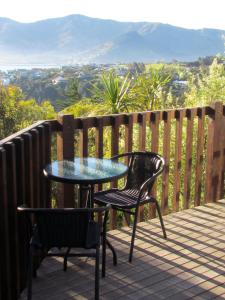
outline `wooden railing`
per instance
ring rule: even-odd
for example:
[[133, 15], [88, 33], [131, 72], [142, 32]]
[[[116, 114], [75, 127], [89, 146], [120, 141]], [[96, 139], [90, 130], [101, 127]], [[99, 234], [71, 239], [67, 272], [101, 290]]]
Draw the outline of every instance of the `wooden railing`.
[[[53, 159], [73, 159], [74, 155], [84, 156], [109, 157], [125, 151], [144, 150], [158, 152], [165, 158], [166, 166], [164, 171], [154, 188], [153, 193], [161, 203], [162, 214], [166, 214], [172, 212], [224, 198], [225, 142], [225, 108], [222, 103], [218, 102], [211, 106], [161, 111], [151, 111], [136, 113], [74, 119], [72, 115], [59, 116], [57, 120], [41, 121], [1, 141], [0, 142], [0, 237], [1, 241], [0, 254], [0, 299], [8, 300], [17, 299], [26, 282], [27, 248], [27, 236], [24, 229], [24, 220], [16, 213], [16, 207], [24, 203], [32, 207], [51, 207], [52, 199], [50, 182], [43, 177], [43, 167]], [[74, 206], [74, 186], [58, 184], [58, 190], [56, 202], [58, 207], [65, 207]], [[155, 207], [147, 206], [140, 211], [140, 220], [155, 216]], [[115, 228], [118, 223], [116, 212], [111, 212], [110, 219], [110, 228]], [[117, 186], [118, 182], [112, 182], [112, 186]], [[95, 189], [102, 189], [101, 184]]]

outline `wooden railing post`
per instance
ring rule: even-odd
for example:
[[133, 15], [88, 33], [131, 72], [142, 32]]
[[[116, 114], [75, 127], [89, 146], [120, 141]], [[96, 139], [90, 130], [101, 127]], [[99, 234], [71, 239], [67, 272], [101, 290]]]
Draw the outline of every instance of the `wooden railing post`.
[[[160, 116], [160, 112], [151, 112], [150, 119], [150, 126], [152, 135], [151, 136], [151, 151], [157, 153], [159, 148], [159, 130]], [[155, 204], [150, 203], [149, 212], [150, 218], [155, 218], [156, 216], [156, 209]], [[152, 196], [156, 198], [157, 190], [156, 188], [157, 184], [157, 180], [156, 180], [152, 189], [151, 194]]]
[[165, 112], [163, 117], [164, 121], [164, 125], [163, 142], [163, 156], [165, 160], [165, 167], [164, 171], [162, 175], [162, 199], [161, 206], [162, 214], [166, 214], [168, 213], [169, 199], [169, 172], [170, 154], [170, 150], [171, 130], [171, 117], [172, 113], [170, 112]]
[[205, 198], [205, 202], [214, 202], [221, 198], [221, 191], [223, 188], [224, 183], [222, 182], [224, 177], [223, 175], [224, 169], [223, 165], [224, 163], [224, 156], [223, 158], [224, 152], [224, 125], [225, 119], [223, 115], [223, 105], [221, 102], [217, 102], [211, 106], [214, 112], [210, 117], [208, 128], [208, 143], [207, 150], [206, 173], [206, 185]]
[[175, 135], [175, 148], [174, 169], [174, 178], [173, 195], [172, 204], [173, 210], [174, 212], [179, 211], [179, 206], [180, 206], [179, 202], [180, 198], [181, 180], [181, 171], [182, 151], [182, 130], [184, 114], [184, 110], [179, 110], [175, 111], [176, 124]]
[[186, 113], [187, 119], [186, 138], [186, 148], [185, 161], [184, 180], [184, 202], [183, 204], [185, 209], [188, 209], [190, 205], [191, 197], [191, 172], [193, 161], [192, 149], [193, 139], [193, 133], [194, 117], [196, 114], [197, 110], [193, 109], [187, 109]]
[[[102, 158], [103, 156], [103, 122], [102, 118], [96, 118], [97, 123], [95, 139], [95, 143], [96, 147], [95, 150], [95, 154], [97, 158]], [[97, 189], [97, 190], [101, 190], [102, 188], [102, 184], [98, 184]]]
[[[74, 158], [74, 119], [73, 115], [59, 115], [58, 117], [58, 121], [61, 125], [62, 126], [62, 130], [57, 134], [57, 159], [60, 160], [73, 160]], [[74, 207], [74, 186], [71, 184], [58, 184], [58, 197], [57, 201], [58, 207]]]
[[0, 191], [1, 189], [0, 198], [0, 237], [1, 241], [0, 254], [0, 282], [1, 286], [0, 287], [0, 291], [1, 299], [12, 299], [12, 295], [15, 287], [12, 285], [13, 279], [13, 270], [15, 270], [10, 256], [10, 236], [9, 225], [8, 210], [7, 179], [7, 172], [6, 151], [2, 148], [0, 148]]
[[[140, 120], [141, 118], [139, 125], [139, 150], [141, 151], [145, 151], [146, 149], [146, 116], [147, 115], [145, 112], [144, 114], [140, 115]], [[144, 206], [140, 206], [139, 208], [138, 221], [144, 221]]]
[[[111, 156], [114, 156], [118, 154], [119, 150], [119, 120], [118, 116], [113, 116], [112, 119], [111, 144]], [[117, 214], [115, 210], [110, 210], [110, 229], [114, 229], [116, 228]], [[114, 181], [111, 183], [111, 187], [116, 189], [118, 184], [117, 181]]]
[[19, 250], [18, 227], [17, 202], [17, 192], [16, 169], [16, 159], [15, 146], [13, 142], [7, 142], [4, 146], [6, 153], [6, 169], [7, 191], [7, 195], [8, 199], [7, 208], [8, 215], [7, 217], [9, 221], [8, 227], [9, 231], [9, 251], [10, 255], [11, 277], [12, 295], [12, 299], [17, 299], [19, 295], [20, 291], [21, 283], [20, 271]]
[[203, 169], [204, 161], [203, 153], [204, 149], [205, 133], [205, 108], [198, 108], [197, 113], [198, 118], [198, 122], [196, 148], [196, 154], [195, 175], [195, 188], [194, 205], [196, 206], [200, 205], [201, 201], [201, 195], [203, 187], [202, 180]]
[[222, 167], [221, 174], [222, 172], [221, 179], [220, 196], [219, 198], [222, 199], [224, 199], [225, 195], [225, 105], [223, 105], [223, 112], [222, 123], [222, 127], [221, 132], [222, 130], [221, 146], [221, 150], [222, 160], [221, 169]]

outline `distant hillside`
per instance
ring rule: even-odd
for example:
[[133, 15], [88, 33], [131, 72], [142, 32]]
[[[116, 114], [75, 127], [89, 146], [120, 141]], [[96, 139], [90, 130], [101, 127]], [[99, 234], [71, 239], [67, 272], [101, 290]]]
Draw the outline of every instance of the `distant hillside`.
[[58, 18], [45, 20], [33, 23], [21, 23], [5, 18], [0, 18], [0, 64], [36, 63], [47, 64], [94, 63], [104, 63], [131, 62], [135, 61], [144, 62], [180, 60], [185, 61], [191, 61], [200, 57], [213, 55], [224, 52], [225, 30], [206, 29], [196, 30], [185, 29], [165, 24], [158, 23], [138, 22], [121, 22], [91, 18], [79, 15], [72, 15], [62, 18]]

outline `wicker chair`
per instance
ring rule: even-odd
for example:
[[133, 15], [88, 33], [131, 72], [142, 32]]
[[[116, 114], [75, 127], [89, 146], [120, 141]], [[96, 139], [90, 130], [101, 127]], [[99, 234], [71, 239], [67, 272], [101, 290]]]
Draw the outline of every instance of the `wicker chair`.
[[[32, 300], [32, 277], [34, 273], [33, 266], [33, 256], [43, 251], [47, 253], [46, 256], [60, 256], [64, 257], [64, 272], [67, 268], [67, 260], [68, 256], [89, 257], [95, 258], [95, 299], [99, 299], [99, 254], [101, 233], [103, 236], [103, 259], [102, 274], [105, 275], [105, 260], [106, 236], [106, 220], [109, 207], [101, 208], [81, 208], [75, 209], [71, 208], [59, 209], [48, 209], [40, 208], [36, 209], [23, 207], [18, 207], [18, 211], [25, 214], [27, 218], [29, 228], [32, 228], [29, 250], [28, 275], [28, 280], [27, 299]], [[93, 214], [95, 213], [100, 214], [105, 213], [102, 229], [100, 224], [93, 221]], [[93, 249], [93, 251], [82, 253], [70, 253], [71, 248], [76, 248]], [[62, 253], [55, 253], [49, 252], [50, 249], [56, 247], [61, 250], [66, 247], [66, 252]], [[35, 225], [31, 226], [33, 218], [35, 221]]]
[[133, 251], [138, 215], [139, 207], [147, 203], [154, 203], [156, 207], [159, 217], [163, 233], [164, 238], [167, 238], [166, 233], [159, 205], [156, 199], [151, 196], [151, 191], [156, 178], [158, 176], [162, 173], [165, 164], [163, 158], [159, 155], [154, 152], [135, 152], [125, 153], [112, 157], [113, 160], [118, 160], [119, 158], [123, 158], [127, 159], [128, 163], [128, 172], [126, 182], [124, 188], [120, 189], [111, 189], [95, 193], [94, 196], [94, 202], [101, 206], [111, 204], [112, 209], [124, 212], [126, 218], [126, 213], [134, 216], [133, 230], [132, 234], [129, 257], [129, 262], [133, 261], [132, 260]]

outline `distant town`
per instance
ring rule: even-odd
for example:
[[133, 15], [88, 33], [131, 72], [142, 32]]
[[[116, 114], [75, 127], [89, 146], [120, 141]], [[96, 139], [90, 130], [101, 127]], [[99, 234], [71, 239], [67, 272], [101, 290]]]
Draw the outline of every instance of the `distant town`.
[[66, 97], [65, 92], [66, 88], [71, 81], [76, 80], [79, 82], [79, 93], [83, 99], [83, 97], [88, 97], [90, 93], [89, 92], [90, 83], [95, 80], [105, 72], [114, 69], [117, 75], [122, 77], [129, 72], [132, 72], [132, 65], [104, 64], [105, 65], [90, 64], [85, 66], [77, 65], [71, 66], [53, 67], [39, 68], [41, 67], [29, 68], [20, 68], [9, 70], [4, 70], [0, 68], [0, 81], [3, 86], [14, 85], [20, 87], [25, 95], [26, 99], [35, 98], [38, 103], [40, 103], [45, 100], [49, 100], [57, 109], [56, 102], [59, 98], [62, 102]]
[[[187, 88], [188, 80], [191, 74], [195, 76], [201, 68], [206, 69], [212, 64], [214, 57], [210, 57], [200, 58], [194, 62], [179, 62], [175, 61], [166, 64], [160, 62], [153, 64], [137, 63], [137, 62], [126, 64], [100, 64], [74, 65], [58, 67], [49, 66], [33, 67], [27, 65], [25, 69], [19, 66], [14, 69], [6, 70], [6, 66], [2, 69], [0, 65], [0, 84], [3, 86], [11, 85], [20, 88], [24, 96], [24, 100], [33, 99], [39, 104], [47, 100], [51, 102], [56, 112], [60, 111], [64, 108], [73, 104], [75, 100], [92, 98], [93, 86], [101, 86], [101, 78], [103, 74], [107, 74], [113, 70], [115, 76], [122, 80], [129, 74], [130, 79], [138, 78], [138, 75], [143, 74], [154, 69], [162, 69], [166, 76], [168, 75], [171, 79], [167, 84], [167, 94], [170, 90], [172, 96], [178, 99], [179, 103], [183, 104], [184, 94]], [[224, 60], [222, 56], [217, 58], [218, 63], [224, 64]]]

